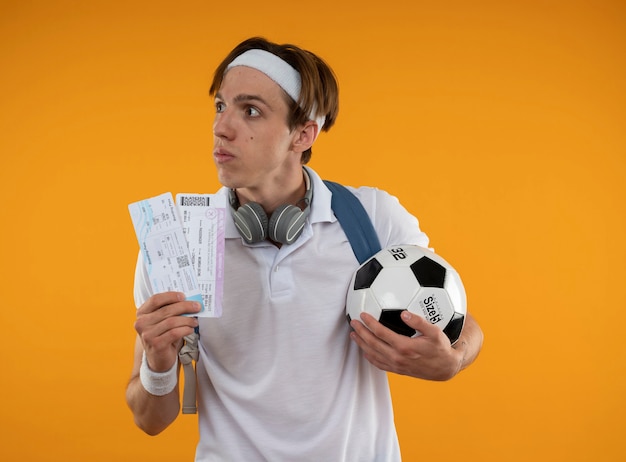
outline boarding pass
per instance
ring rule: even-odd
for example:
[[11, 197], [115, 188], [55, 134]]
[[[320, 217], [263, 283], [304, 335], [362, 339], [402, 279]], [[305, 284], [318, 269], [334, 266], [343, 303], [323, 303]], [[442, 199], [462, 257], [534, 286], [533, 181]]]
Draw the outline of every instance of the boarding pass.
[[159, 293], [167, 291], [179, 291], [184, 293], [187, 299], [201, 302], [202, 310], [193, 316], [204, 317], [212, 317], [221, 316], [222, 308], [221, 304], [223, 283], [224, 227], [225, 199], [212, 195], [179, 195], [181, 202], [178, 207], [174, 201], [171, 193], [165, 193], [158, 196], [130, 204], [129, 209], [153, 293]]
[[195, 270], [205, 308], [208, 312], [207, 316], [219, 317], [222, 313], [222, 304], [224, 272], [225, 221], [226, 205], [226, 198], [222, 195], [200, 194], [177, 194], [176, 201], [182, 220], [183, 230], [187, 240], [192, 264]]

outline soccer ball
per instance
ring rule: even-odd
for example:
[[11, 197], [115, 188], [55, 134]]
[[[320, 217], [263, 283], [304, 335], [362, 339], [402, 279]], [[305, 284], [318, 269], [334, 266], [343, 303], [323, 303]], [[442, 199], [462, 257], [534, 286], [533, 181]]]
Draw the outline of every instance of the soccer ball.
[[461, 280], [454, 268], [438, 255], [424, 248], [413, 245], [397, 245], [381, 250], [359, 267], [353, 275], [347, 297], [346, 310], [348, 321], [359, 318], [361, 312], [367, 312], [384, 325], [396, 332], [411, 337], [422, 335], [408, 326], [401, 320], [400, 315], [405, 309], [426, 319], [441, 328], [453, 345], [460, 336], [464, 323], [466, 312], [466, 294]]

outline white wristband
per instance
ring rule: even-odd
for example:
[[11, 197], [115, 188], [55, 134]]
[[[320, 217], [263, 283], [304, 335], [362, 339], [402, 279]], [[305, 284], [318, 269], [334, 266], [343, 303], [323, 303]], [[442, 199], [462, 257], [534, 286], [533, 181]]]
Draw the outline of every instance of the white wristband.
[[150, 369], [148, 365], [145, 352], [144, 351], [140, 371], [140, 381], [145, 389], [151, 394], [157, 396], [163, 396], [171, 392], [176, 387], [178, 379], [177, 369], [178, 363], [178, 357], [170, 370], [163, 372], [155, 372]]

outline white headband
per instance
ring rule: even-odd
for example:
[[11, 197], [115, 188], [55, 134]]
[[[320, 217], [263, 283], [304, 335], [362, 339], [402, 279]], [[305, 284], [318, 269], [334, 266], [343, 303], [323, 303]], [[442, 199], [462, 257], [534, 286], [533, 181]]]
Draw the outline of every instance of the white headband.
[[[272, 53], [259, 49], [250, 49], [238, 56], [227, 66], [226, 70], [236, 66], [246, 66], [257, 70], [263, 73], [276, 83], [296, 102], [298, 102], [301, 89], [301, 78], [299, 72], [285, 61]], [[325, 116], [316, 117], [316, 107], [314, 106], [309, 116], [310, 120], [314, 120], [318, 126], [318, 135], [321, 130], [325, 122]]]

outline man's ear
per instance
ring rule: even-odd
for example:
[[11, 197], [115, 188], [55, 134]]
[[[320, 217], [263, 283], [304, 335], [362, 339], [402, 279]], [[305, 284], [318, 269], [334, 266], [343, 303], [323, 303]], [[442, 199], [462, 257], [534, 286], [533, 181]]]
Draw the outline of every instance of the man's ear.
[[305, 151], [311, 147], [317, 137], [318, 133], [318, 127], [316, 121], [308, 120], [302, 127], [296, 128], [297, 133], [294, 139], [293, 146], [293, 151], [301, 153]]

